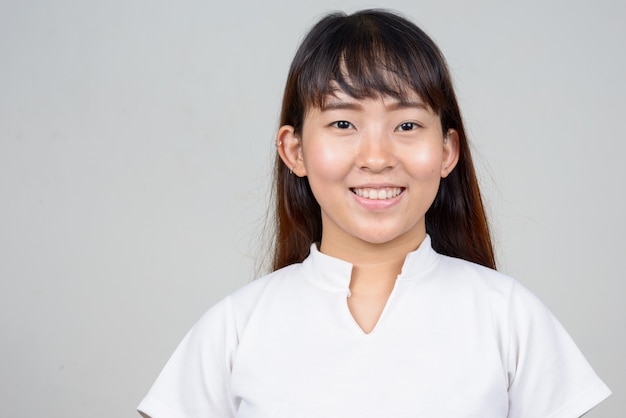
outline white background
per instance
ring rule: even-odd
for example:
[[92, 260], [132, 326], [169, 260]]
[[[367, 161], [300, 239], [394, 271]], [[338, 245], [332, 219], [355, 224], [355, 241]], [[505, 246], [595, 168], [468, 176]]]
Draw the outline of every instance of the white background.
[[449, 60], [469, 130], [495, 234], [501, 270], [518, 278], [541, 298], [562, 321], [614, 395], [588, 416], [614, 418], [626, 411], [626, 324], [624, 262], [626, 258], [624, 184], [626, 72], [626, 8], [619, 1], [449, 1], [397, 0], [381, 4], [352, 1], [272, 2], [150, 1], [0, 0], [0, 361], [0, 409], [5, 417], [135, 417], [134, 409], [185, 332], [209, 305], [255, 277], [255, 257], [265, 253], [262, 236], [281, 93], [289, 63], [303, 33], [326, 11], [381, 6], [400, 10], [432, 35]]

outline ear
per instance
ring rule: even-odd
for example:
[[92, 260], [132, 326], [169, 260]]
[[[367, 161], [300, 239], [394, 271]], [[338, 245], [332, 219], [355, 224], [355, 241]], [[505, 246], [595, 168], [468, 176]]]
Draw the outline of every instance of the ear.
[[301, 142], [295, 133], [294, 127], [289, 125], [284, 125], [279, 128], [276, 142], [277, 150], [282, 160], [292, 173], [300, 177], [306, 176], [306, 170], [303, 163]]
[[453, 129], [449, 129], [446, 133], [443, 139], [443, 151], [441, 171], [441, 177], [444, 178], [450, 174], [456, 166], [459, 159], [460, 145], [458, 132]]

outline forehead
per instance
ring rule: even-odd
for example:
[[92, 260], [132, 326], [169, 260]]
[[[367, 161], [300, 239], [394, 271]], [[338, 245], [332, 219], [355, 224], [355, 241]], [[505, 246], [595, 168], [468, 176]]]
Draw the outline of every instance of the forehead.
[[340, 89], [336, 89], [329, 93], [323, 96], [320, 105], [316, 106], [321, 110], [325, 110], [334, 107], [343, 103], [348, 104], [357, 104], [366, 101], [381, 101], [386, 105], [400, 105], [404, 107], [418, 107], [430, 110], [430, 108], [416, 92], [408, 92], [402, 96], [396, 95], [390, 95], [381, 93], [369, 95], [365, 97], [355, 97]]
[[376, 103], [382, 104], [386, 110], [391, 111], [406, 109], [413, 109], [422, 111], [434, 116], [439, 115], [415, 92], [401, 96], [378, 94], [365, 97], [355, 97], [340, 89], [336, 89], [322, 98], [320, 105], [309, 105], [305, 115], [316, 114], [339, 110], [352, 110], [356, 111], [363, 110], [371, 104]]
[[[340, 72], [334, 77], [329, 75], [315, 80], [315, 87], [301, 92], [302, 103], [304, 107], [305, 114], [312, 109], [324, 110], [340, 102], [355, 103], [368, 99], [381, 100], [388, 103], [396, 103], [402, 105], [401, 107], [422, 107], [435, 113], [439, 113], [434, 108], [430, 96], [422, 97], [415, 85], [411, 84], [408, 78], [392, 71], [388, 68], [384, 69], [379, 68], [374, 72], [362, 69], [358, 74], [350, 74], [343, 64]], [[311, 84], [303, 83], [305, 85], [311, 86]]]

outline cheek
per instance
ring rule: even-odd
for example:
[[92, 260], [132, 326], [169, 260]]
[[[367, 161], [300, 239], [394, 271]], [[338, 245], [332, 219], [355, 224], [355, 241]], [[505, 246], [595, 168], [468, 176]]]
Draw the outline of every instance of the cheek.
[[442, 158], [442, 154], [441, 150], [432, 148], [427, 148], [411, 153], [411, 158], [409, 158], [407, 162], [408, 169], [415, 177], [435, 177], [439, 178], [441, 173]]
[[325, 146], [321, 146], [321, 144], [311, 144], [303, 149], [303, 160], [310, 182], [317, 178], [324, 179], [334, 179], [343, 177], [351, 166], [350, 152], [340, 150], [339, 147]]

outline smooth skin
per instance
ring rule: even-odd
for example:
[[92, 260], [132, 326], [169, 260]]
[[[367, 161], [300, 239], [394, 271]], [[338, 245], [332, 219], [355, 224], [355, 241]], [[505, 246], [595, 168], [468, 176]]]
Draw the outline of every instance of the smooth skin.
[[348, 307], [357, 324], [366, 334], [374, 330], [408, 253], [417, 249], [426, 236], [425, 215], [436, 195], [440, 181], [454, 169], [459, 157], [458, 133], [452, 129], [443, 134], [440, 118], [416, 94], [402, 102], [390, 97], [355, 99], [339, 90], [334, 95], [328, 97], [323, 108], [310, 108], [305, 117], [301, 135], [296, 134], [292, 126], [286, 125], [279, 129], [277, 137], [278, 151], [285, 164], [299, 177], [307, 176], [313, 193], [321, 208], [322, 226], [321, 252], [353, 264]]

